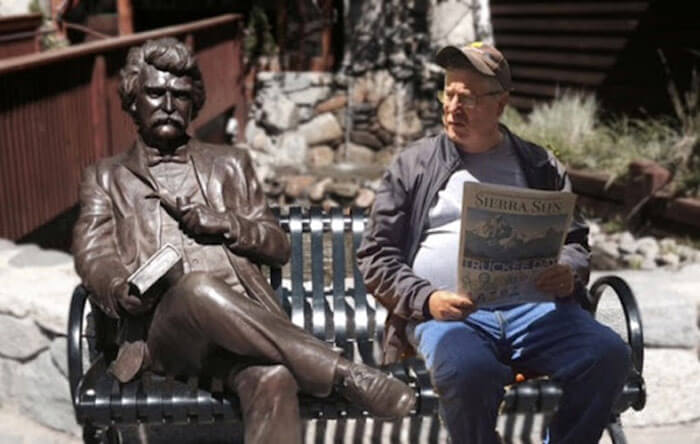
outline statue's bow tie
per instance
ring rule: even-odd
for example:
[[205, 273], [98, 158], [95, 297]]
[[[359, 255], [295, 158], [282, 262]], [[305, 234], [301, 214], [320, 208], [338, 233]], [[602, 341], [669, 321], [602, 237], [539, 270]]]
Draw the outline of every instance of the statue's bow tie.
[[167, 155], [153, 154], [148, 156], [147, 161], [149, 167], [157, 165], [160, 163], [164, 162], [187, 163], [187, 157], [185, 153], [176, 153], [172, 155], [165, 154]]

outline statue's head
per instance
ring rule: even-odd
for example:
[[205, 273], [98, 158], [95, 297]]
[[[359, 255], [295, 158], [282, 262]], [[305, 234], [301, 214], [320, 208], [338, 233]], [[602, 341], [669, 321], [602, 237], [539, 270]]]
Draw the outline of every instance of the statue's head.
[[173, 38], [164, 38], [146, 41], [142, 46], [131, 48], [127, 57], [127, 63], [121, 71], [121, 80], [119, 91], [123, 108], [133, 117], [141, 135], [147, 143], [159, 146], [170, 146], [183, 138], [191, 120], [195, 118], [205, 101], [205, 93], [200, 71], [191, 52], [184, 44]]

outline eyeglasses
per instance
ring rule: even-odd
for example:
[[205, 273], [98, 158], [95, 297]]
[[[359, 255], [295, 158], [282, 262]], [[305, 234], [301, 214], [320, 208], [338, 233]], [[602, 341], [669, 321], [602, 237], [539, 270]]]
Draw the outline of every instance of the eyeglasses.
[[462, 106], [464, 108], [474, 108], [479, 104], [479, 99], [488, 96], [492, 96], [500, 94], [504, 92], [503, 90], [492, 91], [477, 95], [473, 94], [468, 94], [447, 92], [444, 90], [440, 90], [437, 94], [437, 98], [440, 103], [444, 105], [451, 103], [454, 97], [457, 97], [458, 106]]

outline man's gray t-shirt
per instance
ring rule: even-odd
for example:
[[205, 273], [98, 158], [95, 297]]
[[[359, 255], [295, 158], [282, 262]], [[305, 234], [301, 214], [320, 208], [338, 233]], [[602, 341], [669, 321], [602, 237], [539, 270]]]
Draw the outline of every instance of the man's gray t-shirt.
[[464, 182], [480, 182], [522, 187], [528, 186], [513, 146], [508, 137], [504, 137], [502, 142], [488, 151], [476, 154], [460, 152], [463, 167], [452, 174], [438, 195], [429, 212], [427, 227], [413, 263], [412, 268], [417, 275], [427, 279], [437, 288], [453, 291], [457, 291], [457, 271], [463, 187]]

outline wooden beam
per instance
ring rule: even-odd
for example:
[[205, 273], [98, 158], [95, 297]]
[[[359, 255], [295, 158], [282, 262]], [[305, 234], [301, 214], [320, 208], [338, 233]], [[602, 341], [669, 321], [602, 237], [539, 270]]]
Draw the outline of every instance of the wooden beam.
[[134, 30], [133, 23], [133, 6], [131, 0], [117, 0], [118, 22], [119, 35], [124, 35], [133, 34]]

